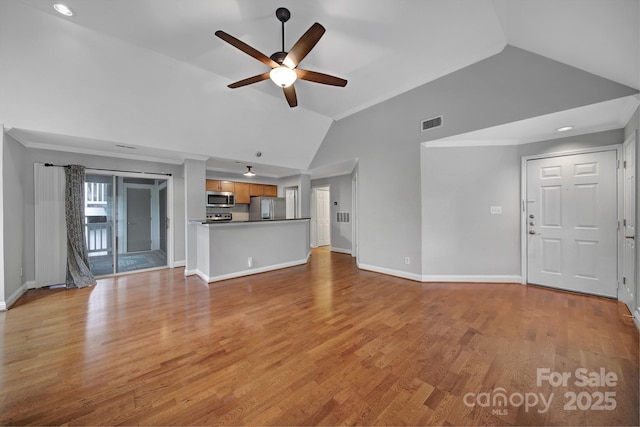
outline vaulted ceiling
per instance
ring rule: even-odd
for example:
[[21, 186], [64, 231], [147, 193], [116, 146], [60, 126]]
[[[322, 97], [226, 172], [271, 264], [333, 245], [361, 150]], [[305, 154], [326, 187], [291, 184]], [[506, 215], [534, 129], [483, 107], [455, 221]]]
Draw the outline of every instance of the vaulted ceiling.
[[[43, 40], [51, 36], [48, 32], [59, 31], [70, 37], [86, 38], [88, 34], [100, 36], [101, 46], [110, 44], [121, 51], [124, 44], [133, 46], [138, 53], [148, 51], [171, 59], [170, 64], [184, 64], [204, 72], [201, 82], [208, 82], [203, 92], [215, 99], [216, 107], [201, 131], [196, 121], [188, 124], [187, 141], [182, 148], [183, 153], [251, 162], [255, 151], [265, 152], [262, 162], [290, 170], [306, 170], [331, 123], [500, 52], [509, 44], [576, 67], [636, 89], [640, 88], [639, 0], [351, 0], [260, 0], [136, 0], [65, 0], [77, 14], [70, 18], [59, 15], [51, 8], [53, 1], [33, 0], [10, 0], [30, 8], [7, 9], [27, 21], [13, 25], [26, 25]], [[289, 8], [292, 17], [286, 25], [286, 50], [316, 21], [328, 30], [299, 67], [339, 76], [349, 80], [344, 89], [302, 81], [296, 82], [299, 106], [292, 110], [286, 105], [281, 89], [268, 81], [233, 90], [225, 88], [228, 83], [268, 71], [266, 66], [215, 37], [214, 32], [220, 28], [268, 55], [280, 49], [280, 23], [273, 12], [280, 6]], [[175, 148], [160, 136], [143, 140], [125, 132], [83, 132], [68, 139], [72, 145], [85, 137], [99, 151], [108, 151], [117, 142], [170, 152]], [[73, 126], [56, 126], [44, 120], [32, 124], [16, 116], [14, 125], [27, 128], [33, 135], [52, 133], [70, 134]], [[147, 73], [151, 79], [159, 61], [155, 59], [134, 78]], [[11, 28], [1, 35], [15, 38], [4, 43], [23, 43]], [[211, 142], [214, 135], [234, 144], [220, 145]], [[5, 16], [4, 24], [11, 25], [11, 18]], [[198, 111], [212, 106], [193, 106]], [[143, 58], [137, 66], [145, 67]], [[61, 51], [69, 54], [68, 46]]]

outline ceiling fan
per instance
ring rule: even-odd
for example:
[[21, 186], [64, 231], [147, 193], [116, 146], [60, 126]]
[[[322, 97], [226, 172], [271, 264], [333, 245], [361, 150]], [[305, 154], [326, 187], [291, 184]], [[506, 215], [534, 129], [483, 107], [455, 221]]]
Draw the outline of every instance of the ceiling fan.
[[311, 51], [325, 32], [325, 28], [320, 23], [314, 23], [298, 40], [288, 52], [285, 51], [284, 40], [284, 24], [290, 19], [290, 13], [288, 9], [281, 7], [276, 10], [276, 15], [282, 26], [282, 50], [274, 53], [269, 57], [245, 43], [221, 30], [216, 31], [215, 35], [250, 56], [271, 67], [270, 71], [229, 84], [228, 87], [233, 89], [266, 80], [270, 78], [275, 84], [283, 88], [284, 95], [290, 107], [297, 107], [297, 97], [293, 83], [298, 79], [329, 85], [343, 87], [347, 84], [347, 80], [326, 74], [297, 68], [302, 59]]

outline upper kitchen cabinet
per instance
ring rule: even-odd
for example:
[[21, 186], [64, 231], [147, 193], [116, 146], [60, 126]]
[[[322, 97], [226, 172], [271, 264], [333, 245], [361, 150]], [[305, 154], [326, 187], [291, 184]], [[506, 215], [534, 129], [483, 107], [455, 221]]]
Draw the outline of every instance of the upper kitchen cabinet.
[[236, 192], [235, 186], [236, 187], [235, 183], [231, 181], [211, 180], [206, 180], [206, 191], [210, 191]]
[[264, 194], [263, 185], [261, 184], [249, 184], [250, 191], [250, 195], [251, 197], [256, 196], [263, 196]]
[[235, 184], [235, 204], [250, 204], [250, 188], [251, 184], [247, 183], [237, 182]]
[[257, 184], [250, 184], [250, 196], [254, 197], [255, 196], [277, 197], [277, 185]]

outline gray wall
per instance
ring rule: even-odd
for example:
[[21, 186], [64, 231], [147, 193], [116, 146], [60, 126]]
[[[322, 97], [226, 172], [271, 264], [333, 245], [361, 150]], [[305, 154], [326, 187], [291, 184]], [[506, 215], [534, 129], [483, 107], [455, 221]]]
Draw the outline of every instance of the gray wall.
[[3, 185], [3, 220], [4, 234], [3, 238], [4, 252], [4, 301], [13, 302], [9, 300], [26, 282], [23, 272], [27, 271], [26, 254], [28, 245], [23, 236], [28, 223], [25, 217], [25, 185], [24, 168], [26, 156], [26, 151], [24, 147], [8, 135], [4, 134], [2, 163]]
[[[206, 167], [205, 162], [200, 160], [186, 159], [183, 167], [184, 189], [184, 213], [186, 220], [199, 219], [205, 218], [206, 214], [206, 207], [203, 199], [206, 189]], [[194, 274], [197, 267], [197, 230], [196, 225], [186, 224], [185, 241], [185, 274]]]
[[[422, 238], [423, 248], [422, 269], [425, 276], [449, 275], [458, 276], [520, 276], [520, 217], [519, 213], [520, 199], [520, 164], [517, 146], [493, 146], [489, 147], [422, 148]], [[490, 206], [502, 206], [502, 215], [490, 215]], [[436, 278], [425, 277], [430, 281]]]
[[27, 148], [22, 173], [24, 184], [24, 219], [26, 226], [24, 232], [25, 255], [26, 261], [25, 280], [31, 281], [35, 280], [35, 225], [34, 176], [33, 163], [76, 164], [84, 165], [89, 168], [115, 169], [119, 170], [142, 171], [156, 173], [173, 173], [173, 192], [174, 198], [173, 215], [173, 223], [175, 231], [174, 238], [174, 261], [182, 261], [186, 258], [184, 245], [185, 237], [184, 196], [182, 170], [182, 166], [175, 165], [83, 154]]
[[331, 203], [330, 208], [331, 215], [330, 220], [331, 246], [332, 250], [351, 253], [352, 247], [352, 223], [337, 222], [337, 212], [347, 212], [352, 213], [352, 175], [342, 175], [340, 176], [311, 180], [311, 187], [319, 187], [326, 186], [330, 187], [330, 199]]
[[[618, 144], [623, 141], [623, 130], [609, 131], [513, 146], [458, 147], [452, 148], [422, 148], [422, 161], [423, 274], [428, 281], [431, 276], [447, 275], [452, 276], [503, 276], [505, 280], [521, 274], [520, 189], [521, 157], [531, 155], [557, 153]], [[490, 215], [490, 206], [502, 206], [502, 215]]]
[[[405, 266], [403, 257], [408, 256], [413, 260], [422, 259], [422, 239], [431, 239], [422, 232], [421, 196], [420, 143], [537, 116], [634, 94], [635, 90], [572, 67], [508, 45], [503, 52], [334, 123], [311, 164], [311, 169], [337, 164], [349, 159], [359, 159], [359, 262], [414, 276], [422, 274], [422, 262], [414, 262]], [[420, 130], [420, 120], [444, 114], [444, 126], [423, 134]], [[402, 213], [402, 219], [390, 221], [388, 217], [380, 214], [385, 208]], [[395, 199], [392, 207], [381, 205], [381, 199], [390, 195]]]

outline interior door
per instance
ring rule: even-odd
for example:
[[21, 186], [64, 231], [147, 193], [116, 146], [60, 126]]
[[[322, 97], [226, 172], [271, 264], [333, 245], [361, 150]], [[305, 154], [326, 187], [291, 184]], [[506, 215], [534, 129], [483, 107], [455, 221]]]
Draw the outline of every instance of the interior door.
[[317, 246], [323, 246], [330, 245], [330, 203], [329, 198], [330, 192], [326, 190], [317, 190], [317, 202], [316, 206], [317, 210], [317, 217], [318, 239]]
[[617, 152], [607, 151], [531, 160], [527, 161], [527, 234], [528, 238], [527, 269], [527, 279], [529, 283], [609, 297], [617, 297], [617, 216], [616, 175]]
[[151, 249], [151, 190], [144, 188], [127, 188], [127, 252], [132, 252], [147, 251]]
[[636, 290], [636, 284], [635, 280], [636, 274], [636, 251], [635, 244], [636, 226], [635, 222], [636, 210], [636, 141], [634, 136], [626, 141], [623, 146], [623, 175], [624, 179], [623, 183], [624, 187], [623, 218], [623, 233], [624, 237], [623, 248], [623, 273], [622, 290], [620, 298], [628, 307], [632, 314], [640, 304]]

